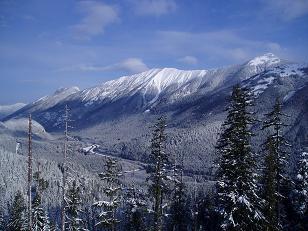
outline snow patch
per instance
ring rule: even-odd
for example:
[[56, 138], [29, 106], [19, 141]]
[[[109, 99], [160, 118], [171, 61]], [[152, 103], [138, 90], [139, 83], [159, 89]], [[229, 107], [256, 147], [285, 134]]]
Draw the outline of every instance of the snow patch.
[[290, 91], [287, 95], [284, 96], [283, 101], [284, 102], [288, 101], [292, 96], [293, 98], [293, 94], [294, 95], [296, 91], [292, 90], [294, 91]]
[[92, 144], [94, 145], [91, 145], [87, 147], [82, 148], [82, 152], [85, 154], [95, 154], [95, 149], [99, 147], [100, 146], [96, 144]]
[[306, 66], [307, 65], [301, 64], [291, 64], [287, 65], [276, 67], [271, 71], [269, 73], [277, 74], [282, 77], [287, 77], [296, 75], [299, 76], [303, 76], [305, 74], [303, 70]]
[[271, 76], [269, 76], [267, 77], [257, 81], [257, 85], [253, 86], [251, 89], [254, 95], [259, 95], [265, 91], [268, 87], [271, 83], [272, 84], [275, 79], [275, 77]]

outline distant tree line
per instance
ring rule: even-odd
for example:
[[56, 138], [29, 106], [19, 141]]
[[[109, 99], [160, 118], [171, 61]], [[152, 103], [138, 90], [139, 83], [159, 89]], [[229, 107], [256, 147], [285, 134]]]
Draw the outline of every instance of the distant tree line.
[[[216, 175], [216, 187], [209, 193], [198, 192], [190, 190], [184, 180], [183, 169], [183, 156], [171, 157], [165, 147], [167, 135], [165, 131], [167, 124], [166, 117], [160, 117], [151, 128], [152, 132], [150, 161], [147, 168], [148, 177], [144, 187], [139, 187], [133, 182], [129, 184], [124, 184], [122, 179], [123, 173], [121, 166], [116, 158], [108, 157], [105, 164], [105, 170], [99, 174], [103, 189], [103, 195], [91, 204], [85, 201], [84, 196], [89, 193], [80, 180], [70, 176], [68, 165], [59, 166], [63, 174], [63, 199], [62, 208], [57, 208], [63, 212], [61, 220], [49, 217], [48, 209], [43, 204], [43, 193], [49, 186], [47, 181], [41, 177], [40, 170], [34, 173], [31, 188], [31, 212], [24, 194], [17, 190], [13, 201], [8, 201], [8, 213], [0, 207], [0, 230], [18, 231], [27, 230], [43, 231], [56, 230], [70, 231], [89, 230], [97, 231], [104, 230], [114, 231], [119, 230], [139, 231], [146, 230], [161, 231], [166, 230], [175, 231], [226, 230], [230, 231], [263, 230], [269, 231], [290, 230], [308, 230], [308, 155], [307, 150], [300, 150], [301, 154], [297, 167], [297, 174], [292, 178], [288, 172], [288, 149], [290, 145], [283, 136], [284, 118], [288, 116], [282, 113], [281, 104], [278, 99], [273, 106], [272, 111], [265, 115], [264, 121], [258, 121], [253, 112], [253, 98], [249, 90], [236, 84], [233, 90], [227, 109], [227, 116], [222, 126], [220, 137], [215, 148], [218, 155]], [[257, 124], [261, 124], [262, 130], [266, 130], [267, 136], [262, 147], [262, 151], [257, 153], [253, 150], [251, 140], [253, 136], [252, 127]], [[68, 116], [66, 107], [66, 143], [68, 140]], [[29, 227], [29, 218], [31, 222]]]

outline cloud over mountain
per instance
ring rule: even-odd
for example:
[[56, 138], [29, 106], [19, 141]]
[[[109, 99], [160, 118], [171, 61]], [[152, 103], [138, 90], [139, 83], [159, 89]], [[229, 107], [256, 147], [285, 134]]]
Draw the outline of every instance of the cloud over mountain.
[[118, 21], [119, 19], [118, 13], [115, 7], [105, 4], [101, 2], [89, 1], [82, 1], [78, 3], [78, 9], [81, 14], [83, 14], [83, 17], [79, 23], [72, 26], [71, 29], [72, 29], [74, 38], [81, 39], [89, 39], [94, 36], [104, 33], [105, 28], [109, 25]]
[[175, 11], [177, 6], [175, 1], [173, 0], [139, 0], [135, 1], [132, 1], [136, 14], [141, 15], [151, 15], [158, 16], [170, 13], [171, 12]]

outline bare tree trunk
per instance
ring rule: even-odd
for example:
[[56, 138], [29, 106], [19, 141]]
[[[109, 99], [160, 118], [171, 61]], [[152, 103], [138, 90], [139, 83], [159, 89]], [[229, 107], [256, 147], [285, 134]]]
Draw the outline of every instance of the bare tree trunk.
[[28, 137], [28, 227], [29, 231], [32, 231], [32, 197], [31, 193], [32, 179], [32, 124], [31, 113], [29, 116], [29, 120]]
[[197, 218], [198, 214], [199, 210], [198, 212], [197, 194], [197, 182], [196, 177], [194, 174], [194, 178], [193, 195], [194, 199], [193, 216], [193, 220], [194, 218], [193, 225], [193, 229], [194, 231], [198, 231], [198, 222]]
[[156, 231], [161, 231], [162, 227], [162, 209], [162, 204], [161, 206], [162, 201], [161, 194], [161, 190], [159, 186], [157, 186], [155, 196], [155, 203], [154, 212], [155, 210], [154, 224], [155, 228], [153, 229]]
[[[161, 231], [162, 227], [162, 198], [161, 185], [160, 181], [161, 181], [160, 177], [161, 176], [157, 177], [155, 197], [155, 207], [154, 212], [155, 210], [155, 216], [154, 220], [155, 224], [155, 231]], [[160, 174], [161, 170], [161, 161], [159, 158], [156, 170], [156, 176], [158, 176]], [[160, 154], [161, 150], [159, 147], [159, 152]]]
[[64, 231], [65, 231], [65, 196], [66, 178], [66, 162], [67, 158], [68, 142], [68, 108], [66, 104], [65, 109], [65, 134], [64, 153], [63, 163], [62, 187], [62, 201], [61, 222], [61, 230]]
[[279, 125], [277, 125], [275, 126], [276, 134], [276, 153], [277, 163], [277, 167], [276, 186], [277, 196], [276, 215], [276, 222], [275, 226], [278, 228], [279, 228], [280, 218], [280, 182], [280, 171], [279, 158], [280, 160], [279, 151], [279, 132], [280, 128]]

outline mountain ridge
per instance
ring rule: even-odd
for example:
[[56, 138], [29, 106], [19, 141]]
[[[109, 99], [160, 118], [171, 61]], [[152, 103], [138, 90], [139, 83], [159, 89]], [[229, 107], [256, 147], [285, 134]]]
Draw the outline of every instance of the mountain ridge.
[[[77, 121], [83, 122], [90, 119], [84, 117], [92, 113], [96, 113], [100, 111], [118, 115], [128, 113], [134, 113], [153, 112], [166, 107], [172, 108], [172, 105], [180, 105], [186, 102], [192, 102], [197, 99], [204, 96], [210, 96], [216, 92], [229, 87], [235, 84], [245, 82], [246, 86], [250, 86], [256, 94], [262, 93], [274, 80], [276, 75], [286, 75], [286, 71], [292, 74], [293, 73], [300, 75], [304, 74], [300, 70], [303, 66], [285, 61], [270, 53], [256, 57], [240, 65], [235, 65], [227, 67], [207, 70], [181, 70], [174, 68], [156, 68], [143, 72], [129, 76], [123, 76], [117, 79], [111, 80], [96, 86], [82, 90], [77, 87], [63, 88], [57, 90], [53, 95], [44, 97], [27, 105], [6, 118], [6, 120], [16, 117], [22, 117], [29, 113], [33, 113], [35, 118], [49, 129], [54, 130], [61, 122], [60, 107], [64, 107], [65, 104], [71, 105], [72, 109], [78, 108], [75, 116]], [[267, 78], [261, 78], [257, 76], [271, 75]]]

